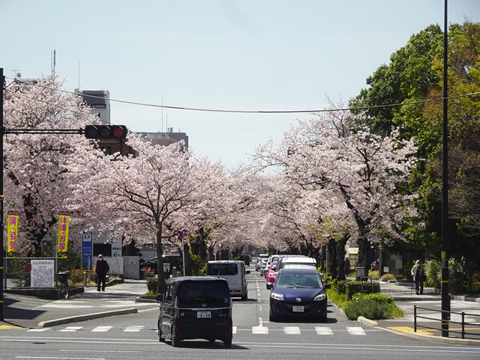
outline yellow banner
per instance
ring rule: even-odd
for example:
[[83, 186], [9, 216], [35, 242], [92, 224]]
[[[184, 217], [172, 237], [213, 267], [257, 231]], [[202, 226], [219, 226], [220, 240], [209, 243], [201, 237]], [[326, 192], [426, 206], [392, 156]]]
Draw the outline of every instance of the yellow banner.
[[65, 256], [68, 249], [68, 235], [69, 225], [70, 213], [67, 211], [59, 211], [58, 224], [58, 251], [59, 255]]
[[7, 223], [8, 249], [8, 254], [12, 254], [16, 252], [16, 243], [18, 231], [19, 213], [18, 211], [8, 211]]

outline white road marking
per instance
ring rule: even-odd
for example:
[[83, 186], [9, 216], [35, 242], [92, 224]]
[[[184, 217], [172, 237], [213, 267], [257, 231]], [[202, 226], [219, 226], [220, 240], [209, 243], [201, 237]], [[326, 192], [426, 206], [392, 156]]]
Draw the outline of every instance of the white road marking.
[[79, 328], [78, 326], [76, 327], [70, 326], [72, 327], [67, 327], [63, 329], [59, 330], [62, 332], [74, 332], [83, 328], [80, 326]]
[[269, 331], [268, 327], [260, 326], [256, 326], [252, 327], [252, 334], [268, 334], [269, 332]]
[[366, 335], [366, 334], [363, 328], [361, 327], [347, 327], [347, 331], [352, 335]]
[[284, 327], [284, 333], [290, 335], [301, 335], [300, 328], [295, 326], [293, 327]]
[[112, 327], [113, 326], [99, 326], [95, 328], [91, 331], [94, 332], [105, 332], [109, 331]]
[[139, 332], [145, 327], [143, 326], [129, 326], [123, 331], [126, 332]]
[[333, 330], [329, 327], [315, 327], [316, 333], [319, 335], [333, 335]]

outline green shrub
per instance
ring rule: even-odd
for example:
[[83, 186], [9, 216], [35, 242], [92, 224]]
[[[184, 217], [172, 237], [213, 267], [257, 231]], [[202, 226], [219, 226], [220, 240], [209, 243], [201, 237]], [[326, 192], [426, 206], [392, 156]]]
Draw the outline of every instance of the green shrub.
[[349, 281], [350, 283], [350, 280], [334, 280], [333, 284], [333, 288], [334, 286], [336, 292], [340, 294], [346, 294], [346, 286]]
[[346, 293], [347, 299], [352, 299], [353, 295], [357, 293], [362, 293], [366, 294], [375, 293], [379, 293], [380, 291], [380, 286], [379, 282], [372, 282], [366, 281], [368, 282], [354, 281], [349, 281], [346, 285]]
[[392, 318], [397, 316], [401, 316], [401, 311], [396, 306], [393, 296], [376, 293], [374, 294], [356, 294], [353, 299], [344, 309], [346, 315], [350, 320], [354, 320], [361, 316], [365, 317], [371, 320]]
[[156, 294], [157, 290], [157, 288], [158, 278], [155, 277], [150, 279], [147, 282], [147, 288], [149, 293], [151, 293]]
[[465, 284], [467, 279], [464, 268], [464, 261], [458, 261], [452, 258], [450, 259], [448, 264], [449, 274], [449, 291], [453, 294], [463, 294], [465, 291]]
[[392, 280], [396, 280], [396, 279], [395, 275], [389, 273], [385, 274], [380, 278], [385, 281]]
[[374, 278], [379, 278], [379, 270], [373, 270], [375, 271], [369, 270], [368, 272], [368, 276]]
[[425, 267], [426, 282], [426, 286], [437, 288], [440, 288], [441, 280], [441, 265], [439, 261], [434, 259], [433, 260], [429, 260], [425, 262], [424, 269]]

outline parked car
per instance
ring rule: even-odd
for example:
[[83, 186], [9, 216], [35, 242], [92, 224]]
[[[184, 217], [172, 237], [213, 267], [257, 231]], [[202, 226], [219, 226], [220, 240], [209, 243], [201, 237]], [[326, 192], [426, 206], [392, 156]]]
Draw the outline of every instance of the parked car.
[[247, 277], [245, 276], [251, 272], [245, 268], [245, 264], [243, 261], [223, 260], [219, 260], [217, 261], [209, 261], [207, 265], [206, 274], [212, 276], [216, 276], [225, 279], [228, 283], [230, 290], [231, 296], [240, 296], [243, 300], [247, 300], [248, 296]]
[[270, 295], [270, 321], [274, 321], [280, 318], [299, 318], [318, 319], [321, 321], [327, 321], [327, 298], [326, 289], [330, 288], [330, 284], [323, 283], [322, 276], [315, 267], [308, 265], [286, 265], [278, 273]]
[[273, 261], [271, 265], [266, 274], [266, 287], [267, 289], [271, 289], [276, 278], [277, 270], [276, 272], [277, 268], [278, 261]]
[[179, 277], [169, 279], [166, 283], [164, 294], [158, 295], [156, 300], [160, 302], [160, 312], [158, 320], [158, 331], [159, 341], [169, 340], [173, 346], [179, 346], [181, 341], [185, 339], [205, 339], [213, 343], [218, 339], [224, 342], [224, 347], [231, 347], [233, 337], [232, 304], [228, 284], [226, 280], [214, 277]]

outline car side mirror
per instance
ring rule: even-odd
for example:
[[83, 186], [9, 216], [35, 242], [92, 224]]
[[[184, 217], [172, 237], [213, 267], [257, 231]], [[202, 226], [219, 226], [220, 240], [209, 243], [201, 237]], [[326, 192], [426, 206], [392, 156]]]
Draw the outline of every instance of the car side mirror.
[[331, 288], [331, 284], [327, 283], [324, 284], [325, 289], [330, 289]]
[[164, 300], [163, 294], [160, 294], [156, 296], [156, 301], [159, 302], [163, 302]]

